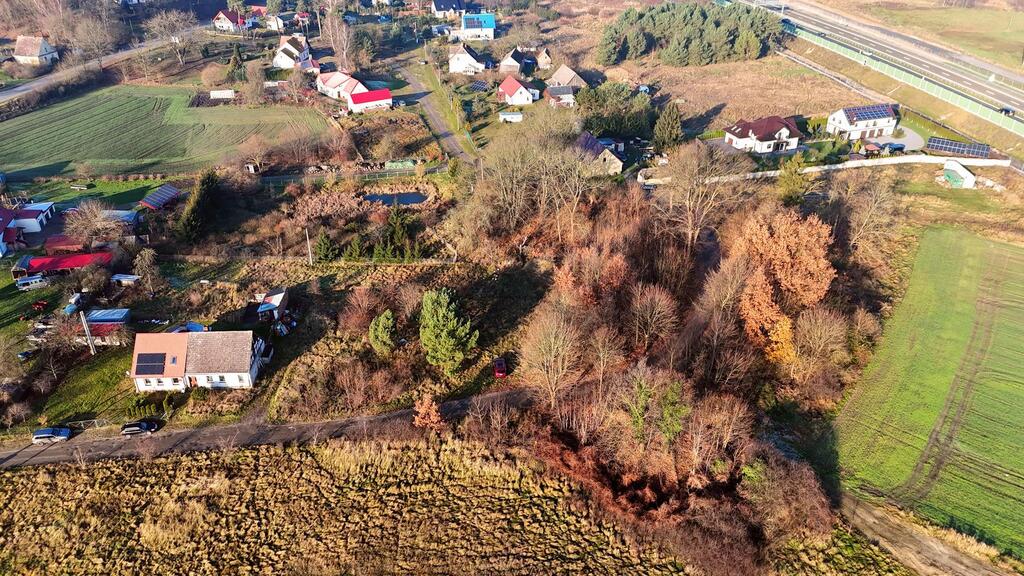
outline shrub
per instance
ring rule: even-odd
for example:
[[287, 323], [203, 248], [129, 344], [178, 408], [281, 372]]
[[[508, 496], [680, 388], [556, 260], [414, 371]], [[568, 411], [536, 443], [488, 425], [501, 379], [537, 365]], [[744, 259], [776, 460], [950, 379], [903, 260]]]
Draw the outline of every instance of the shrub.
[[394, 350], [395, 346], [395, 320], [394, 315], [390, 310], [386, 310], [375, 318], [370, 324], [368, 336], [371, 346], [379, 357], [386, 358], [390, 356]]

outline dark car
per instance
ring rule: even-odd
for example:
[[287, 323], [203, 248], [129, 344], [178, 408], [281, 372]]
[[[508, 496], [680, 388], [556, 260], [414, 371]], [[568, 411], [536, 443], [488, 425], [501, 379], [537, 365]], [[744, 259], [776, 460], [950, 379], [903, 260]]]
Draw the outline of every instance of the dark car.
[[999, 109], [999, 113], [1005, 115], [1005, 116], [1014, 117], [1015, 115], [1015, 110], [1011, 108], [1007, 107], [1006, 107]]
[[504, 358], [498, 357], [493, 362], [493, 370], [495, 378], [504, 378], [508, 375], [507, 366], [506, 362]]
[[71, 437], [72, 433], [71, 429], [66, 427], [51, 427], [37, 430], [33, 432], [32, 444], [48, 444], [66, 441]]
[[132, 436], [145, 434], [150, 435], [158, 429], [159, 425], [155, 422], [147, 420], [140, 421], [130, 422], [123, 425], [120, 433], [124, 436]]
[[22, 362], [26, 362], [38, 354], [38, 349], [30, 349], [21, 352], [17, 354], [18, 360]]
[[904, 144], [896, 143], [889, 143], [884, 146], [890, 154], [902, 154], [906, 151], [906, 147]]

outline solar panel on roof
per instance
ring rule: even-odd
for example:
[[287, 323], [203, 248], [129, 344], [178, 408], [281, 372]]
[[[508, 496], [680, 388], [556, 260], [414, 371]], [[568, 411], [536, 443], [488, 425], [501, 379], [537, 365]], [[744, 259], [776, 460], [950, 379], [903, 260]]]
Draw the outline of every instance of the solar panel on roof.
[[984, 144], [972, 143], [967, 143], [939, 137], [930, 137], [926, 144], [926, 148], [933, 151], [942, 152], [963, 156], [982, 158], [987, 158], [990, 153], [990, 146]]
[[166, 354], [162, 353], [140, 353], [137, 357], [135, 374], [140, 375], [162, 375], [164, 372], [164, 365]]
[[163, 364], [166, 357], [166, 353], [141, 353], [137, 355], [138, 363], [159, 363]]
[[893, 113], [891, 105], [887, 104], [872, 105], [859, 107], [849, 108], [845, 110], [848, 117], [854, 122], [861, 121], [874, 120], [892, 117]]

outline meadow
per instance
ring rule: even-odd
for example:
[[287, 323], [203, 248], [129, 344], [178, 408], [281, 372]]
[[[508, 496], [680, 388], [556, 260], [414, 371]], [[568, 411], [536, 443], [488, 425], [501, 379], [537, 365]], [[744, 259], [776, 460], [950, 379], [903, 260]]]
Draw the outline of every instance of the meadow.
[[252, 135], [260, 134], [272, 142], [319, 133], [327, 128], [326, 121], [313, 110], [280, 106], [256, 108], [233, 106], [189, 108], [190, 91], [180, 88], [115, 86], [86, 94], [24, 115], [0, 124], [0, 156], [10, 177], [15, 180], [26, 180], [39, 176], [66, 174], [174, 173], [189, 172], [229, 158], [237, 152], [237, 147]]
[[951, 228], [931, 228], [923, 231], [906, 293], [886, 325], [881, 345], [837, 418], [838, 453], [845, 486], [869, 495], [884, 495], [937, 524], [964, 532], [1019, 558], [1024, 556], [1024, 535], [1018, 522], [1024, 515], [1024, 455], [1019, 448], [1024, 440], [1024, 377], [1024, 351], [1019, 344], [1024, 336], [1024, 249]]

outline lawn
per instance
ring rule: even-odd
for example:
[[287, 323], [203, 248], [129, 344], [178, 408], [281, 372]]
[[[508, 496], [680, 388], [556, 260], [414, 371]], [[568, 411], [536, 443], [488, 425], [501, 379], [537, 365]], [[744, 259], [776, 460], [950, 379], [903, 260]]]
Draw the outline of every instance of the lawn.
[[44, 402], [37, 412], [46, 416], [48, 421], [52, 423], [100, 418], [117, 419], [124, 418], [135, 395], [134, 387], [124, 374], [131, 368], [131, 349], [126, 347], [99, 349], [97, 356], [73, 369], [67, 376], [64, 381]]
[[837, 419], [838, 453], [845, 486], [871, 494], [884, 494], [936, 523], [965, 532], [1020, 557], [1024, 556], [1024, 537], [1019, 520], [1024, 517], [1024, 410], [1024, 373], [1024, 351], [1019, 344], [1024, 338], [1024, 249], [992, 241], [952, 228], [929, 228], [922, 233], [907, 292], [886, 325], [883, 341]]
[[24, 336], [27, 324], [19, 320], [21, 315], [32, 312], [30, 305], [38, 300], [47, 300], [50, 304], [49, 309], [55, 309], [58, 303], [57, 299], [60, 295], [58, 288], [50, 287], [24, 292], [18, 290], [9, 272], [10, 268], [15, 259], [9, 258], [0, 260], [0, 335], [6, 335], [17, 338]]
[[900, 112], [899, 125], [914, 131], [927, 141], [931, 137], [937, 137], [960, 141], [965, 141], [964, 137], [912, 111], [907, 110]]
[[943, 186], [932, 181], [912, 180], [904, 183], [900, 191], [903, 194], [910, 196], [921, 196], [937, 198], [949, 202], [963, 212], [987, 214], [1000, 212], [1000, 206], [991, 200], [984, 190], [978, 189], [955, 189]]
[[1022, 47], [1021, 40], [1024, 36], [1024, 14], [1008, 11], [979, 8], [937, 8], [903, 7], [896, 5], [873, 6], [866, 13], [882, 21], [913, 33], [921, 33], [925, 36], [995, 63], [1014, 69], [1019, 67]]
[[[13, 185], [12, 189], [20, 194], [24, 194], [37, 202], [56, 202], [60, 210], [76, 205], [85, 200], [98, 200], [116, 207], [130, 207], [166, 181], [162, 180], [147, 180], [119, 181], [83, 180], [70, 182], [55, 180], [39, 183]], [[87, 190], [71, 190], [71, 184], [86, 184], [90, 186]]]
[[444, 102], [440, 96], [443, 92], [441, 88], [440, 81], [429, 65], [414, 64], [406, 68], [423, 83], [430, 92], [425, 98], [432, 99], [437, 110], [442, 116], [461, 148], [471, 155], [475, 153], [475, 147], [472, 141], [467, 135], [465, 130], [461, 130], [456, 127], [458, 123], [450, 102]]
[[93, 92], [33, 112], [0, 124], [0, 155], [10, 178], [23, 181], [38, 176], [73, 173], [84, 168], [96, 174], [189, 172], [227, 159], [237, 152], [237, 146], [254, 134], [261, 134], [272, 142], [321, 132], [327, 128], [326, 121], [313, 110], [281, 106], [254, 108], [231, 106], [189, 108], [190, 93], [187, 89], [117, 86]]

